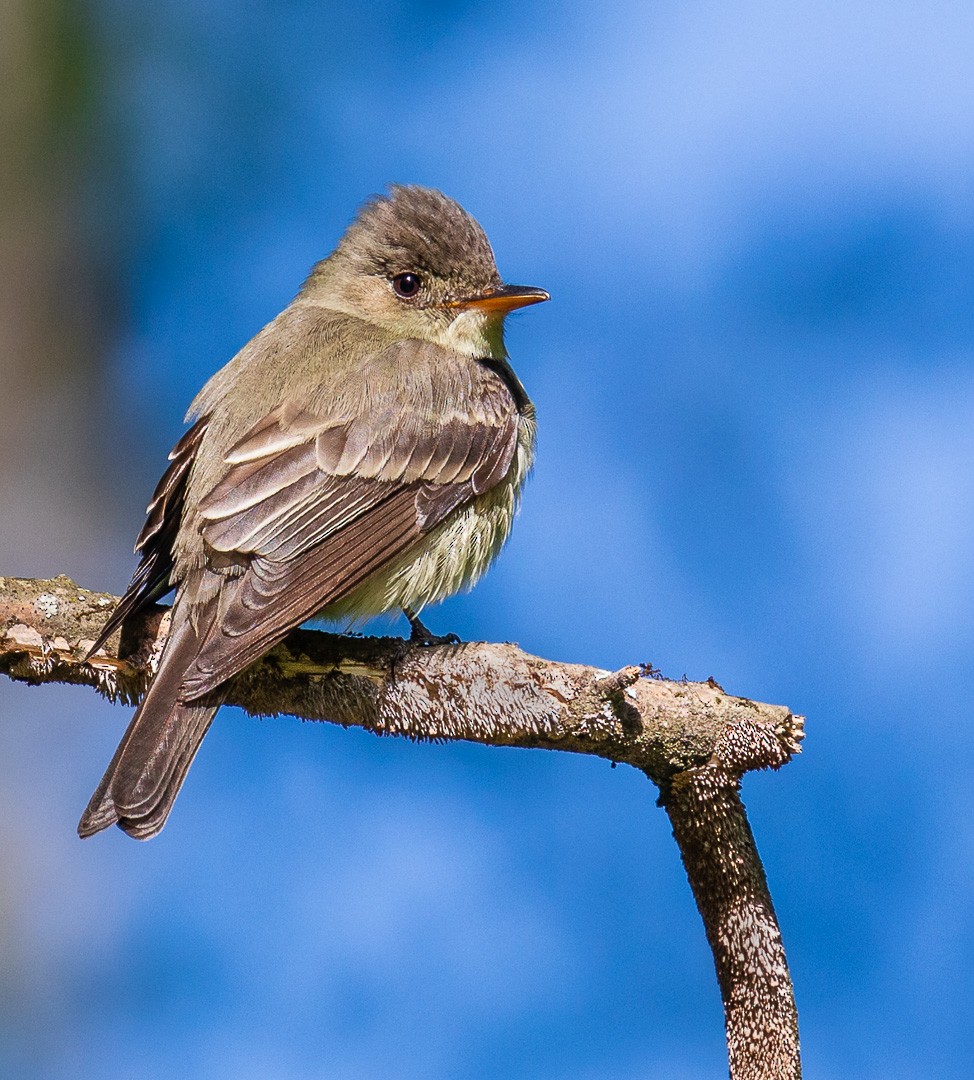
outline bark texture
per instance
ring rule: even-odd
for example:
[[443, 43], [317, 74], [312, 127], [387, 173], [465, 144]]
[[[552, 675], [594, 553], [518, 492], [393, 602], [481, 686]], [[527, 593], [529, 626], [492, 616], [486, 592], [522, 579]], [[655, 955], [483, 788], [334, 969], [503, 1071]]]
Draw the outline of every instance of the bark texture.
[[[731, 1075], [735, 1080], [789, 1080], [800, 1076], [797, 1015], [781, 937], [764, 873], [739, 795], [740, 777], [750, 769], [779, 768], [800, 750], [804, 721], [786, 708], [729, 695], [712, 679], [704, 683], [662, 680], [646, 664], [609, 672], [591, 666], [559, 663], [532, 656], [509, 644], [475, 643], [420, 648], [397, 638], [362, 638], [299, 630], [231, 682], [226, 700], [255, 715], [290, 715], [422, 740], [468, 740], [487, 744], [542, 748], [595, 755], [642, 770], [660, 789], [713, 952], [724, 1004]], [[0, 577], [0, 672], [27, 682], [55, 681], [90, 685], [114, 700], [134, 703], [142, 694], [168, 632], [168, 609], [160, 607], [140, 622], [125, 642], [114, 639], [88, 662], [82, 659], [117, 598], [81, 588], [65, 576], [43, 581]]]
[[797, 1080], [801, 1074], [797, 1010], [784, 948], [769, 889], [740, 794], [741, 773], [760, 765], [767, 733], [742, 726], [725, 733], [707, 764], [690, 768], [678, 774], [671, 783], [665, 804], [714, 958], [725, 1014], [725, 1025], [731, 1076], [736, 1080]]

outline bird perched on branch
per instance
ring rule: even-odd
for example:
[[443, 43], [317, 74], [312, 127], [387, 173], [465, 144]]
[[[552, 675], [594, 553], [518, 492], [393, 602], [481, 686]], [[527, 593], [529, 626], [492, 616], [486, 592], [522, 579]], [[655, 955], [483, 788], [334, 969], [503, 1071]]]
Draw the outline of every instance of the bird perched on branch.
[[503, 341], [503, 317], [513, 309], [549, 299], [541, 289], [503, 285], [483, 229], [458, 204], [435, 190], [405, 185], [367, 203], [331, 255], [314, 267], [295, 300], [208, 382], [190, 407], [191, 426], [176, 446], [151, 502], [136, 547], [142, 562], [92, 651], [132, 617], [175, 587], [171, 629], [152, 682], [78, 826], [83, 838], [116, 823], [131, 836], [146, 840], [160, 831], [231, 679], [309, 617], [359, 620], [401, 608], [410, 619], [414, 641], [436, 642], [419, 620], [421, 609], [475, 582], [499, 552], [511, 528], [522, 484], [532, 464], [535, 411], [507, 359]]

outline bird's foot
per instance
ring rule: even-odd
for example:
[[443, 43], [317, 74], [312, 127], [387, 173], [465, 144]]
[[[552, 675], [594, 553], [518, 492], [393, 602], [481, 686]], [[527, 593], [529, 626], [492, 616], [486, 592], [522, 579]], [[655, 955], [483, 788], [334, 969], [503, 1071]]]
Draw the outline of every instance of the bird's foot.
[[409, 608], [404, 608], [403, 610], [411, 626], [410, 642], [415, 645], [426, 647], [439, 645], [460, 644], [461, 640], [456, 634], [434, 635], [422, 622], [417, 614]]

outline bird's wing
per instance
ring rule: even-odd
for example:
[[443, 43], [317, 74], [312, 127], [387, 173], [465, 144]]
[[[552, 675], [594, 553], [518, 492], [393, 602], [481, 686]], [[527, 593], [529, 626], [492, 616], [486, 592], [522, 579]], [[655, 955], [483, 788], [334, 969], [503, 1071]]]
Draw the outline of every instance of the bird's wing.
[[89, 656], [101, 648], [112, 634], [131, 616], [143, 610], [168, 592], [172, 587], [170, 578], [173, 567], [173, 546], [183, 512], [188, 475], [207, 426], [207, 418], [202, 418], [186, 431], [169, 455], [170, 464], [160, 480], [147, 510], [147, 519], [135, 545], [135, 552], [141, 556], [140, 563], [126, 592], [113, 611], [89, 652]]
[[502, 379], [483, 369], [466, 400], [452, 400], [435, 408], [408, 408], [379, 396], [354, 418], [314, 415], [295, 407], [280, 406], [263, 419], [225, 455], [225, 473], [197, 507], [212, 568], [226, 573], [220, 588], [219, 613], [183, 683], [184, 701], [200, 697], [237, 673], [324, 606], [347, 595], [368, 576], [398, 556], [458, 508], [499, 483], [510, 471], [517, 445], [518, 410]]

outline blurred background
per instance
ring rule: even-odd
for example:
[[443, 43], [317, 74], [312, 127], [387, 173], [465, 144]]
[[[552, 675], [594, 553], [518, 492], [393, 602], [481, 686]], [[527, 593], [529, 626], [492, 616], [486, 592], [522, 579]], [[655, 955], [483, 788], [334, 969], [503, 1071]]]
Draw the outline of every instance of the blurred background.
[[[507, 280], [549, 288], [553, 302], [509, 320], [508, 348], [541, 416], [538, 463], [510, 546], [479, 588], [428, 613], [434, 631], [509, 641], [551, 658], [615, 667], [641, 661], [808, 714], [806, 752], [780, 773], [747, 776], [744, 790], [795, 976], [808, 1078], [968, 1078], [974, 1059], [974, 823], [969, 804], [974, 753], [964, 688], [974, 673], [974, 10], [968, 2], [807, 2], [436, 3], [10, 0], [3, 5], [0, 185], [0, 575], [70, 575], [89, 588], [124, 589], [145, 504], [198, 386], [289, 301], [312, 263], [328, 253], [362, 199], [393, 181], [432, 184], [456, 198], [484, 224]], [[610, 1080], [725, 1076], [722, 1015], [709, 952], [656, 791], [639, 774], [592, 759], [468, 746], [419, 746], [325, 726], [221, 712], [162, 837], [140, 846], [114, 830], [82, 845], [73, 829], [131, 714], [86, 690], [0, 684], [0, 1076], [30, 1080], [153, 1080], [172, 1076], [245, 1080]]]

